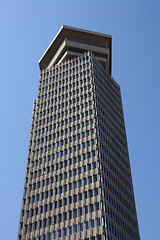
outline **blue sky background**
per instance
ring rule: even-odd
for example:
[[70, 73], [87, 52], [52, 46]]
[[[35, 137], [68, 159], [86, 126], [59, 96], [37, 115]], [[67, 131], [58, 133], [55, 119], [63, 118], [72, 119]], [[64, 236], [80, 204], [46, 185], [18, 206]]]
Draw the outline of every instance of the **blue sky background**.
[[31, 120], [33, 101], [37, 96], [39, 73], [38, 61], [60, 28], [63, 24], [113, 35], [113, 42], [112, 75], [121, 86], [124, 113], [132, 172], [135, 196], [141, 239], [148, 240], [159, 240], [160, 216], [160, 114], [160, 60], [160, 1], [152, 0], [120, 0], [84, 0], [79, 1], [73, 0], [64, 1], [50, 0], [27, 0], [1, 1], [0, 16], [0, 148], [0, 239], [7, 240], [17, 239], [17, 235], [26, 165]]

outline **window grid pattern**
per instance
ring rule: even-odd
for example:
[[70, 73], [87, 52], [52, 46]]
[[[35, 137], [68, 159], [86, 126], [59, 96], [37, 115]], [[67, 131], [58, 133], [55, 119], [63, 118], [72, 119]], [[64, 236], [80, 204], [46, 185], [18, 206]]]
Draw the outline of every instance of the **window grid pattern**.
[[94, 82], [94, 94], [96, 114], [98, 144], [100, 164], [103, 202], [103, 213], [105, 220], [106, 237], [108, 240], [115, 239], [122, 239], [126, 240], [131, 239], [140, 239], [139, 235], [133, 190], [129, 160], [126, 135], [125, 130], [120, 88], [118, 84], [106, 73], [101, 65], [93, 55], [92, 66], [94, 70], [93, 76]]
[[[37, 100], [34, 100], [30, 137], [27, 164], [22, 204], [19, 227], [18, 240], [33, 239], [46, 239], [57, 233], [56, 239], [61, 238], [58, 232], [64, 232], [63, 236], [67, 239], [91, 239], [91, 235], [94, 239], [101, 239], [102, 234], [102, 206], [100, 192], [100, 186], [99, 163], [97, 160], [98, 153], [97, 148], [96, 129], [95, 114], [93, 96], [93, 86], [90, 66], [91, 62], [90, 53], [87, 53], [82, 56], [66, 62], [41, 71], [40, 76]], [[90, 227], [86, 228], [84, 226], [83, 231], [78, 231], [78, 226], [84, 222], [88, 223]], [[77, 226], [77, 232], [74, 232], [74, 226]], [[71, 227], [72, 234], [67, 233]], [[101, 224], [95, 224], [98, 220]], [[95, 223], [93, 228], [91, 222]]]
[[18, 236], [18, 240], [44, 240], [56, 239], [117, 240], [140, 240], [133, 189], [129, 159], [120, 89], [119, 85], [110, 77], [97, 59], [90, 51], [79, 57], [67, 61], [63, 63], [41, 71], [40, 75], [37, 100], [34, 100], [28, 156]]

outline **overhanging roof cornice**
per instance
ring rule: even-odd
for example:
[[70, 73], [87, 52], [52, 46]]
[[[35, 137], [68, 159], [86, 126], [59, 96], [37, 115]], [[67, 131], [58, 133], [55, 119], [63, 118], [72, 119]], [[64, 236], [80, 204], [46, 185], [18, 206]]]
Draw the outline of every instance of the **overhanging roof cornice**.
[[109, 49], [109, 71], [111, 75], [111, 65], [112, 37], [113, 36], [105, 34], [81, 29], [67, 26], [63, 25], [51, 43], [45, 52], [42, 56], [39, 61], [39, 66], [41, 70], [47, 68], [55, 55], [56, 55], [57, 52], [62, 43], [63, 43], [64, 39], [71, 39], [93, 44], [99, 46], [103, 46]]

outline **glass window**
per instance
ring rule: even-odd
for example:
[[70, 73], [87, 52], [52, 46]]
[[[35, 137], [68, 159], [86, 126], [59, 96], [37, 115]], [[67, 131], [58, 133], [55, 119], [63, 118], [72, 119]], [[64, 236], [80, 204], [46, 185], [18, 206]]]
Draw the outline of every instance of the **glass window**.
[[82, 193], [79, 193], [78, 196], [78, 200], [81, 201], [82, 199]]
[[73, 233], [77, 233], [77, 225], [73, 225]]
[[84, 230], [88, 230], [89, 229], [89, 225], [88, 222], [85, 222], [84, 225]]
[[84, 211], [85, 209], [85, 214], [88, 214], [88, 206], [85, 206]]
[[74, 203], [77, 202], [77, 195], [73, 195], [73, 201]]
[[69, 230], [69, 235], [73, 234], [72, 233], [72, 227], [70, 225]]

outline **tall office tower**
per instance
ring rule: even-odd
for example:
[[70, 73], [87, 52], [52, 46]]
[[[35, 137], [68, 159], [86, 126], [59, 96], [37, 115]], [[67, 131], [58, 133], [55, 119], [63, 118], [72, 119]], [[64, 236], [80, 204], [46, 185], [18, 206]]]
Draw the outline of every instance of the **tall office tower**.
[[79, 239], [94, 240], [140, 240], [139, 234], [135, 204], [129, 159], [121, 99], [120, 88], [111, 76], [111, 36], [70, 27], [63, 26], [39, 61], [40, 71], [38, 94], [37, 98], [34, 102], [27, 163], [18, 235], [18, 240], [47, 240], [60, 239], [75, 240]]

